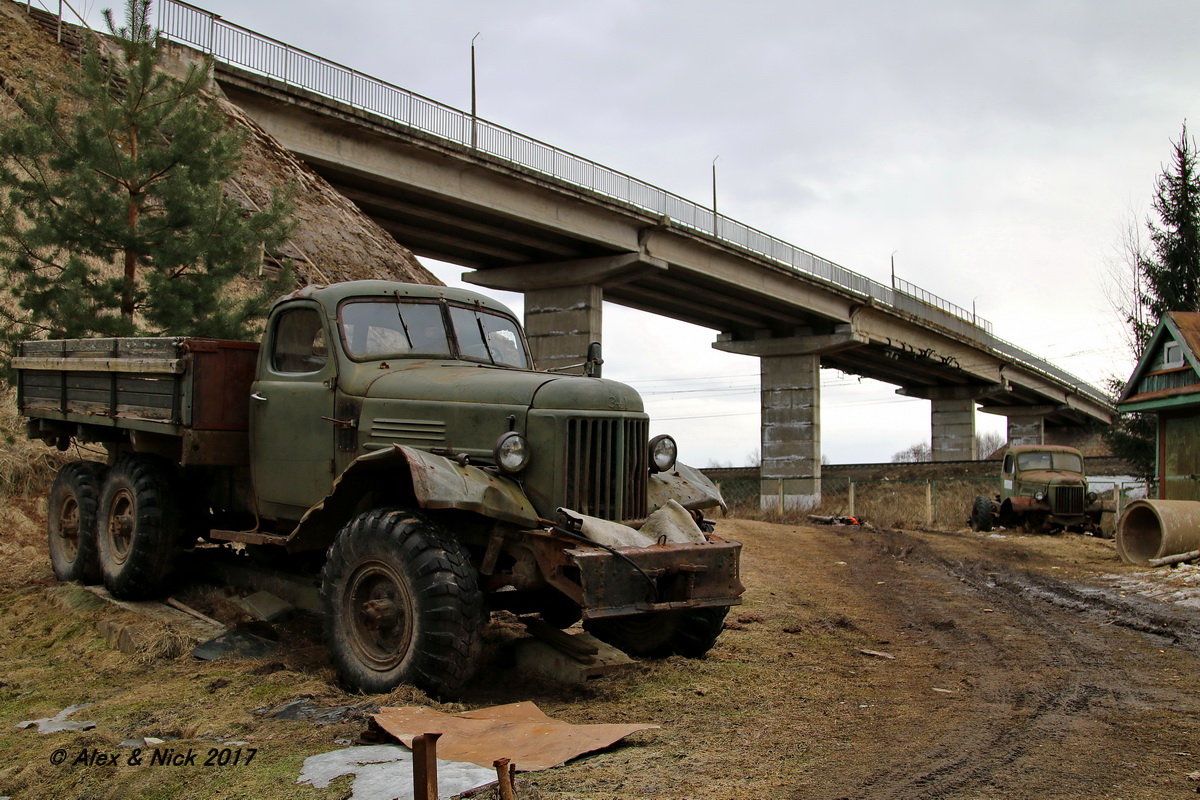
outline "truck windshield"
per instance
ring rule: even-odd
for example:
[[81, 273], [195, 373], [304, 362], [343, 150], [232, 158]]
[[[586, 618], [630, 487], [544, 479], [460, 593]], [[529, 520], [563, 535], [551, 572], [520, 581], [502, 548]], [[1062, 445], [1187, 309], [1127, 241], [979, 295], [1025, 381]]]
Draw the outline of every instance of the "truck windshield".
[[345, 302], [340, 307], [339, 322], [346, 353], [356, 360], [406, 357], [404, 356], [453, 358], [451, 340], [456, 341], [458, 356], [466, 360], [522, 369], [529, 368], [529, 360], [520, 329], [511, 318], [477, 307], [448, 305], [453, 337], [448, 336], [440, 302], [424, 302], [413, 300], [371, 299]]
[[340, 310], [340, 327], [346, 351], [352, 358], [361, 359], [412, 356], [451, 357], [451, 352], [439, 303], [400, 303], [389, 299], [354, 301], [343, 304]]
[[509, 367], [528, 368], [528, 361], [520, 331], [511, 319], [479, 308], [470, 308], [459, 306], [450, 306], [450, 313], [455, 335], [463, 358]]
[[1075, 453], [1059, 452], [1032, 452], [1019, 454], [1017, 460], [1018, 468], [1023, 471], [1034, 470], [1048, 470], [1067, 471], [1079, 473], [1083, 473], [1083, 465], [1081, 457]]

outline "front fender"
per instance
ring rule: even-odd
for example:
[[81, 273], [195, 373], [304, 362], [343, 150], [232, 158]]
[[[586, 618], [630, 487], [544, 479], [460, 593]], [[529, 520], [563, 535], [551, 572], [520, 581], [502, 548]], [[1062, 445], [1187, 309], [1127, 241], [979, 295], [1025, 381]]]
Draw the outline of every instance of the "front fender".
[[334, 482], [329, 495], [307, 511], [286, 541], [289, 552], [322, 549], [332, 542], [338, 531], [359, 510], [364, 498], [369, 497], [378, 505], [414, 505], [426, 509], [453, 509], [473, 512], [525, 528], [536, 527], [538, 518], [536, 512], [516, 482], [502, 475], [412, 448], [397, 445], [361, 456], [353, 461]]
[[1009, 506], [1012, 512], [1019, 514], [1025, 514], [1037, 512], [1051, 512], [1050, 504], [1045, 500], [1039, 501], [1031, 497], [1016, 496], [1018, 497], [1012, 497], [1005, 501]]
[[719, 506], [724, 512], [727, 507], [720, 492], [712, 481], [699, 470], [678, 462], [670, 472], [650, 474], [648, 486], [649, 511], [652, 512], [666, 506], [667, 500], [674, 500], [687, 510], [697, 510]]

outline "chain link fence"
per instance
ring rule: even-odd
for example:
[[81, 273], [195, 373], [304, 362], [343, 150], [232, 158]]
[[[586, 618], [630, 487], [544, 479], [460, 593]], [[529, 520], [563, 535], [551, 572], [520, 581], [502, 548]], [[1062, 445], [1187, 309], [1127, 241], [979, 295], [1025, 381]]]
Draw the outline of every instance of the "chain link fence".
[[[743, 477], [716, 482], [728, 505], [728, 517], [790, 522], [807, 522], [810, 515], [831, 517], [852, 516], [877, 527], [958, 530], [967, 527], [970, 510], [976, 496], [996, 496], [1000, 490], [1000, 479], [961, 478], [914, 480], [861, 480], [833, 477], [821, 478], [821, 502], [807, 507], [788, 507], [783, 499], [800, 494], [800, 481]], [[1145, 495], [1145, 484], [1137, 481], [1116, 481], [1096, 478], [1090, 486], [1100, 495], [1106, 510], [1101, 526], [1111, 528], [1128, 503]]]

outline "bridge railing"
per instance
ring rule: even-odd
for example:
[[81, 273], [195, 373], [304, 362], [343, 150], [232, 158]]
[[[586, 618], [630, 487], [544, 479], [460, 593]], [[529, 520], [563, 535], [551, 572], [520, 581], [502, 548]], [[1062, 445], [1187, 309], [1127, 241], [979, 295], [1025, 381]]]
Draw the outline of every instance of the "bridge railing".
[[1082, 380], [993, 335], [992, 323], [909, 282], [893, 278], [893, 286], [884, 285], [771, 235], [721, 215], [704, 206], [607, 167], [338, 64], [224, 20], [214, 14], [180, 0], [161, 0], [158, 6], [158, 26], [163, 37], [204, 51], [223, 62], [305, 90], [577, 186], [659, 214], [704, 236], [709, 236], [878, 302], [1008, 354], [1033, 369], [1076, 386], [1095, 399], [1108, 404], [1108, 398]]

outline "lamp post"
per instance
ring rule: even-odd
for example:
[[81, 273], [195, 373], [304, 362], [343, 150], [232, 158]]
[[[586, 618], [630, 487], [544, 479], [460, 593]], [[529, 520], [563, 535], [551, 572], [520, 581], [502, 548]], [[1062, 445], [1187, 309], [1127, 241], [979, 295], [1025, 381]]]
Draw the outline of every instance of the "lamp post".
[[712, 160], [712, 205], [714, 221], [714, 235], [719, 235], [718, 228], [717, 190], [717, 179], [716, 162], [720, 156], [718, 155]]
[[476, 74], [475, 41], [481, 33], [477, 32], [477, 34], [472, 38], [470, 47], [471, 67], [471, 149], [477, 149], [477, 107]]

